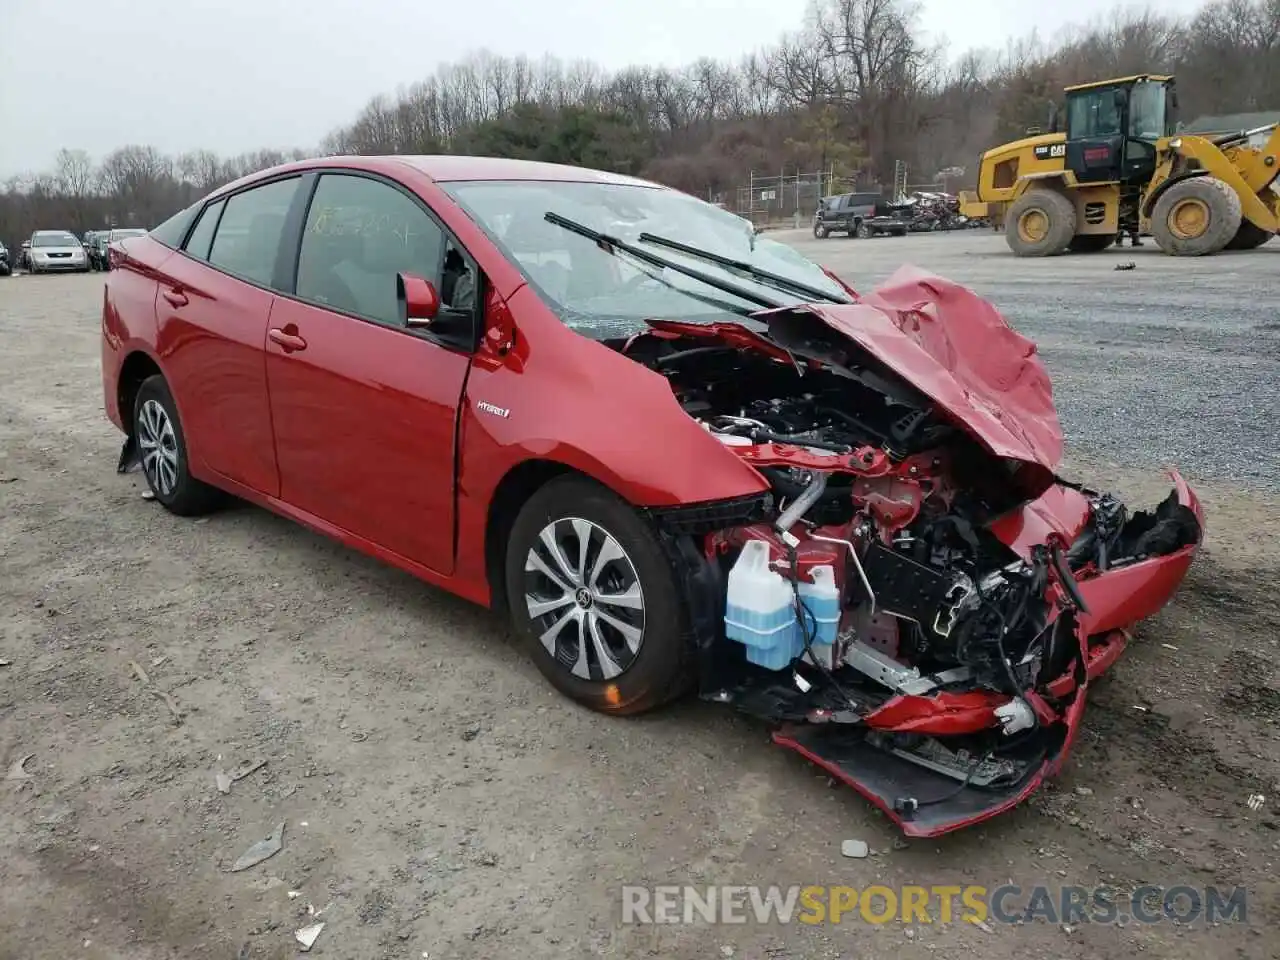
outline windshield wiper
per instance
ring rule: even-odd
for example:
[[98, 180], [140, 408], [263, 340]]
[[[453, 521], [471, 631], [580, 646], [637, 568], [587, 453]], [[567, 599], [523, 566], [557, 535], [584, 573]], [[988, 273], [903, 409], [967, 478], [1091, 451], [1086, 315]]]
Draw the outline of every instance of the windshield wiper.
[[789, 305], [733, 283], [656, 255], [622, 240], [549, 211], [543, 216], [546, 221], [591, 240], [612, 253], [620, 251], [648, 265], [673, 271], [764, 308], [784, 307]]
[[847, 304], [853, 302], [846, 296], [837, 294], [767, 271], [747, 262], [731, 258], [646, 232], [639, 234], [640, 241], [668, 248], [689, 256], [705, 260], [727, 269], [746, 274], [752, 278], [792, 293], [831, 303]]

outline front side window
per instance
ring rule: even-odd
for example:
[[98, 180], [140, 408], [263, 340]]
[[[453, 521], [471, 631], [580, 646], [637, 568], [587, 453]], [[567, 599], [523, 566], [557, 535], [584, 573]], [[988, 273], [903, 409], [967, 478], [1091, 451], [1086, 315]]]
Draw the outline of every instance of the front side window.
[[295, 177], [249, 189], [228, 198], [209, 253], [208, 262], [212, 265], [264, 286], [270, 286], [274, 274], [287, 213], [301, 180]]
[[[296, 288], [298, 297], [347, 313], [390, 326], [400, 327], [396, 275], [402, 272], [435, 282], [441, 275], [441, 261], [446, 241], [442, 230], [417, 202], [401, 191], [385, 183], [365, 177], [341, 174], [323, 174], [313, 195], [301, 243]], [[442, 299], [448, 305], [460, 281], [455, 267], [450, 288], [442, 291]]]
[[[783, 305], [804, 303], [805, 298], [706, 261], [639, 238], [647, 233], [766, 270], [844, 299], [845, 294], [819, 267], [778, 242], [756, 235], [750, 221], [676, 191], [636, 184], [583, 182], [509, 181], [466, 181], [442, 184], [530, 282], [546, 304], [570, 327], [590, 337], [622, 336], [645, 328], [645, 320], [653, 317], [704, 323], [736, 318], [760, 308], [755, 296]], [[591, 240], [545, 220], [549, 212], [642, 248], [663, 259], [701, 272], [754, 296], [747, 299], [665, 267], [642, 266], [623, 255], [615, 256]]]

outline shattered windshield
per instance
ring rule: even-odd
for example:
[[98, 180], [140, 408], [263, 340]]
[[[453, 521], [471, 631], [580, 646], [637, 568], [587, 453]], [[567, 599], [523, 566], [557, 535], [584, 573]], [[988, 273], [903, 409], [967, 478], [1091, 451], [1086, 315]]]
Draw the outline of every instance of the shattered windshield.
[[674, 191], [631, 184], [533, 181], [471, 181], [440, 184], [458, 201], [524, 274], [550, 308], [571, 328], [593, 338], [621, 336], [643, 328], [645, 319], [658, 318], [704, 323], [740, 319], [744, 314], [760, 309], [759, 303], [666, 268], [640, 264], [624, 255], [614, 255], [591, 240], [546, 220], [549, 212], [732, 284], [747, 293], [782, 304], [799, 304], [804, 298], [774, 285], [640, 239], [641, 234], [651, 234], [738, 261], [844, 298], [844, 292], [817, 266], [780, 243], [755, 234], [749, 222], [715, 206]]

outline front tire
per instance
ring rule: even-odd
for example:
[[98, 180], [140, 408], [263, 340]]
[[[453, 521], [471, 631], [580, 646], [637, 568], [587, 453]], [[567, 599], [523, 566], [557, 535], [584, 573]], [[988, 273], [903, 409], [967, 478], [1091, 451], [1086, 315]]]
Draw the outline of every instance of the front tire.
[[1077, 222], [1075, 205], [1065, 195], [1049, 189], [1032, 189], [1020, 197], [1010, 206], [1006, 222], [1006, 243], [1018, 257], [1042, 257], [1056, 255], [1066, 250], [1075, 235]]
[[522, 508], [509, 534], [505, 564], [505, 582], [514, 629], [540, 671], [563, 694], [595, 710], [616, 715], [636, 714], [655, 708], [684, 692], [692, 681], [694, 649], [671, 564], [654, 530], [627, 504], [605, 488], [580, 476], [557, 478], [538, 490]]
[[1175, 183], [1161, 194], [1152, 211], [1151, 232], [1161, 250], [1174, 256], [1204, 256], [1219, 252], [1231, 242], [1241, 227], [1242, 215], [1240, 199], [1232, 188], [1223, 181], [1211, 176], [1198, 176]]
[[824, 239], [827, 235], [827, 230], [824, 224], [820, 222], [814, 223], [813, 232], [813, 236], [817, 239]]
[[176, 406], [164, 378], [157, 374], [146, 379], [140, 387], [135, 399], [133, 417], [134, 439], [138, 447], [144, 476], [156, 500], [170, 512], [180, 516], [196, 516], [207, 513], [217, 507], [223, 498], [221, 492], [190, 475], [188, 450]]

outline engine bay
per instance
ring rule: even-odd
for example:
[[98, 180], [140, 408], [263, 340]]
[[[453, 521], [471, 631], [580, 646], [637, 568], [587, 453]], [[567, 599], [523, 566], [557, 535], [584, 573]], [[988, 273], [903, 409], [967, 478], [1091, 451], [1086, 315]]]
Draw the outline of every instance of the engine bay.
[[860, 742], [968, 786], [998, 787], [1022, 780], [1060, 737], [1066, 701], [1050, 692], [1054, 682], [1087, 659], [1089, 641], [1079, 623], [1089, 612], [1080, 584], [1099, 572], [1171, 553], [1199, 538], [1197, 518], [1173, 496], [1155, 511], [1130, 517], [1119, 500], [1079, 488], [1070, 491], [1080, 504], [1080, 529], [1018, 550], [997, 536], [995, 526], [1033, 501], [1054, 481], [991, 454], [964, 425], [881, 363], [833, 340], [745, 342], [735, 336], [660, 329], [609, 345], [664, 377], [684, 412], [769, 481], [776, 505], [768, 519], [706, 531], [698, 547], [721, 585], [717, 636], [704, 642], [703, 694], [772, 721], [856, 725], [869, 732]]

